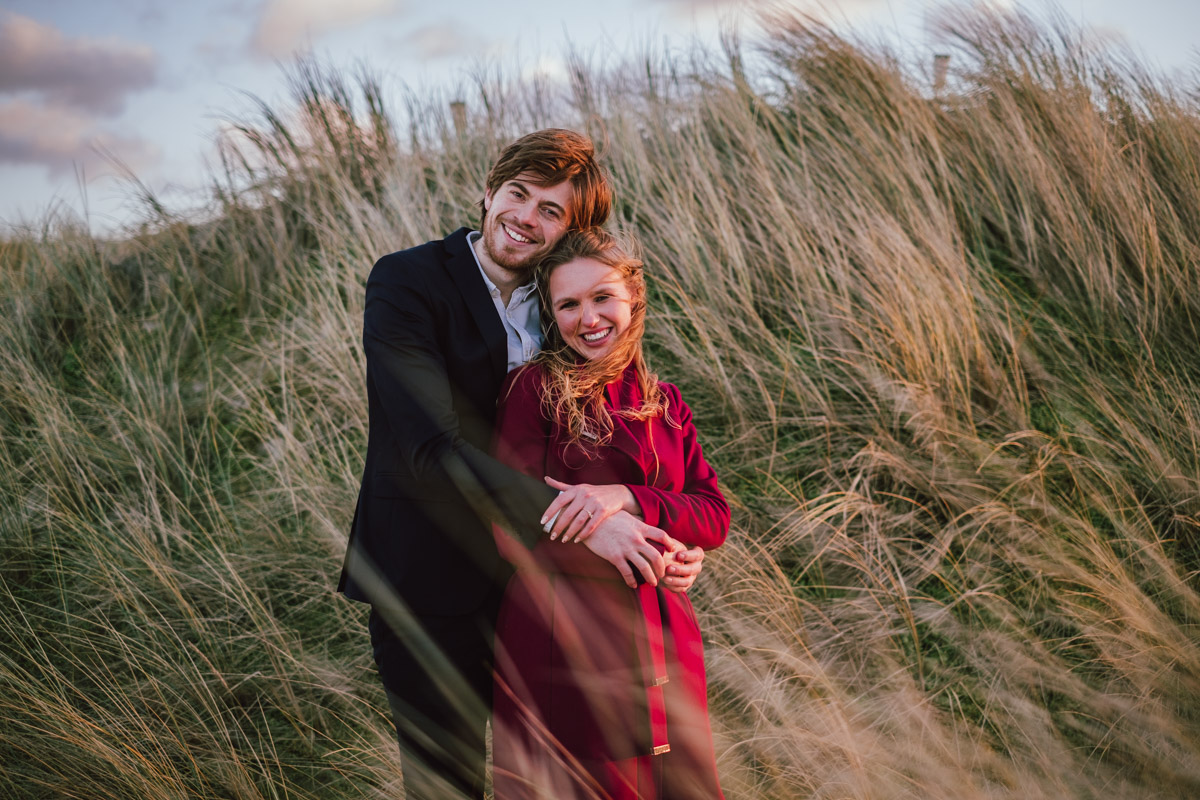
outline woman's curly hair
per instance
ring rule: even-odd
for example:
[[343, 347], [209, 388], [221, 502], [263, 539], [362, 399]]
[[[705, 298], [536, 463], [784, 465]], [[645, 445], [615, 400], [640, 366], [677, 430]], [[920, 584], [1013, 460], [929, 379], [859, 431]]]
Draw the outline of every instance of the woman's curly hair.
[[[646, 310], [646, 291], [643, 262], [636, 256], [637, 244], [631, 241], [628, 245], [602, 228], [592, 227], [567, 233], [553, 252], [538, 266], [536, 275], [546, 339], [544, 348], [531, 362], [543, 366], [542, 402], [549, 417], [560, 421], [567, 428], [569, 444], [605, 444], [610, 440], [613, 428], [611, 413], [634, 421], [667, 416], [667, 401], [655, 373], [650, 371], [644, 359], [642, 343]], [[629, 326], [606, 354], [591, 360], [584, 359], [567, 344], [555, 323], [550, 292], [550, 277], [557, 268], [579, 259], [591, 259], [611, 267], [619, 273], [631, 295], [631, 316]], [[642, 399], [640, 407], [611, 411], [606, 407], [604, 391], [608, 384], [618, 379], [631, 363], [635, 368]]]

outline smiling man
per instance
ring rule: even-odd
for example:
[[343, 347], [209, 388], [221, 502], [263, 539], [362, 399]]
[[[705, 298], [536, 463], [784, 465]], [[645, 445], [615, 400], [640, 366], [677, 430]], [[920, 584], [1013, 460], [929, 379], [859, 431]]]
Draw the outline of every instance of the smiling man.
[[[497, 396], [506, 372], [533, 358], [543, 342], [533, 269], [568, 230], [603, 224], [611, 207], [611, 191], [588, 138], [567, 130], [549, 129], [526, 135], [505, 149], [486, 179], [480, 231], [459, 230], [444, 238], [380, 258], [368, 277], [364, 321], [369, 423], [366, 463], [339, 589], [352, 599], [371, 603], [370, 628], [374, 657], [387, 692], [400, 743], [407, 798], [411, 800], [456, 796], [483, 797], [486, 723], [491, 703], [492, 638], [497, 610], [510, 569], [498, 556], [491, 525], [499, 522], [530, 545], [543, 535], [558, 536], [566, 521], [541, 524], [556, 508], [557, 491], [501, 464], [489, 455]], [[666, 536], [623, 510], [597, 523], [585, 544], [611, 563], [633, 587], [636, 575], [676, 591], [686, 590], [698, 574], [703, 553], [698, 548], [673, 554], [669, 564], [645, 543]]]

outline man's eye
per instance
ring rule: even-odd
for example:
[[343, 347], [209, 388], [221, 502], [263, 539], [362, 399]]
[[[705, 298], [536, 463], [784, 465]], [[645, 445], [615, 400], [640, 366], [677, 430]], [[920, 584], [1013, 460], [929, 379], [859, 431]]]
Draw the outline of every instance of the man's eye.
[[550, 208], [546, 208], [543, 213], [549, 218], [553, 220], [557, 220], [562, 216], [558, 210]]

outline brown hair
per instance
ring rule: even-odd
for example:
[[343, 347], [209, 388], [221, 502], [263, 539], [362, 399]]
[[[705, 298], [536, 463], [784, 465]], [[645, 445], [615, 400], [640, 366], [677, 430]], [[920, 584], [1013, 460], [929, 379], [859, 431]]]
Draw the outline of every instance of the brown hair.
[[[531, 362], [543, 365], [543, 405], [551, 419], [559, 420], [567, 428], [569, 443], [580, 445], [585, 438], [599, 444], [607, 443], [612, 433], [612, 418], [603, 400], [605, 387], [620, 377], [630, 363], [634, 366], [642, 398], [640, 407], [615, 410], [616, 415], [629, 419], [641, 420], [667, 416], [667, 402], [656, 375], [649, 370], [644, 358], [642, 343], [646, 310], [646, 292], [643, 262], [634, 255], [636, 242], [627, 246], [602, 228], [593, 227], [567, 233], [556, 248], [537, 268], [537, 281], [544, 328], [547, 332], [545, 347]], [[618, 271], [631, 295], [630, 325], [605, 356], [585, 361], [568, 346], [554, 321], [550, 290], [550, 278], [555, 269], [578, 259], [593, 259]]]
[[[566, 129], [548, 128], [528, 134], [508, 145], [490, 170], [486, 180], [486, 188], [494, 195], [504, 183], [523, 173], [536, 176], [538, 185], [552, 186], [565, 181], [570, 181], [572, 192], [571, 207], [568, 211], [568, 227], [574, 229], [601, 225], [606, 221], [611, 208], [612, 192], [605, 172], [596, 161], [595, 148], [591, 140], [583, 135]], [[481, 224], [486, 215], [486, 209], [480, 200]]]

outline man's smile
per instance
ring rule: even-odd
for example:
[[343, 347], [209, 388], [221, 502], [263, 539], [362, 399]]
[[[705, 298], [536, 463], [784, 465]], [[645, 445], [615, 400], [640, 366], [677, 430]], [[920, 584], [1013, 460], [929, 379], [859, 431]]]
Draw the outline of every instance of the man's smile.
[[501, 227], [512, 240], [520, 244], [529, 244], [534, 242], [533, 239], [522, 234], [502, 222]]

